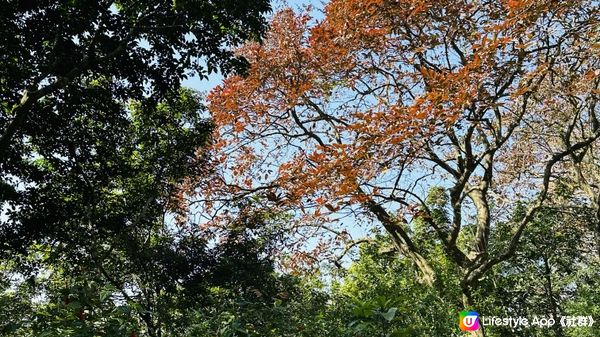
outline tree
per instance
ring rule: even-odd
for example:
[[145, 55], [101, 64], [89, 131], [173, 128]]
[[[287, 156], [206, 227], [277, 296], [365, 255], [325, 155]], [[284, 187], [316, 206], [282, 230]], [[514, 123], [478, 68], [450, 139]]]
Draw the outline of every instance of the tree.
[[[193, 233], [177, 233], [174, 228], [169, 228], [166, 216], [174, 206], [174, 193], [185, 177], [196, 173], [203, 163], [192, 158], [200, 146], [206, 144], [210, 125], [198, 114], [202, 107], [199, 96], [190, 90], [182, 90], [169, 100], [170, 104], [162, 102], [153, 107], [144, 107], [141, 103], [131, 102], [126, 117], [123, 106], [109, 99], [111, 91], [101, 82], [90, 84], [90, 89], [99, 99], [77, 105], [79, 99], [66, 100], [65, 105], [77, 106], [72, 123], [58, 130], [50, 128], [43, 133], [32, 136], [32, 143], [37, 144], [38, 156], [24, 159], [30, 174], [38, 183], [23, 190], [7, 214], [2, 233], [2, 263], [7, 266], [6, 280], [33, 280], [33, 288], [51, 301], [64, 295], [80, 305], [77, 309], [88, 310], [88, 319], [119, 320], [122, 313], [106, 297], [99, 302], [97, 293], [109, 288], [118, 293], [145, 326], [149, 336], [156, 336], [164, 317], [159, 301], [166, 301], [184, 288], [192, 302], [201, 288], [194, 292], [188, 284], [200, 279], [212, 259], [206, 250], [206, 238], [199, 238]], [[72, 328], [78, 333], [94, 333], [87, 321], [74, 320]], [[36, 326], [37, 331], [51, 332], [54, 327], [62, 328], [63, 323]], [[34, 287], [37, 279], [49, 278], [47, 288]], [[53, 155], [54, 145], [65, 151], [65, 157]], [[39, 123], [51, 125], [60, 121], [49, 119]], [[65, 308], [57, 307], [57, 313], [65, 314]], [[75, 310], [67, 304], [67, 312]], [[38, 320], [32, 319], [28, 324], [35, 324]], [[25, 295], [18, 291], [17, 297]]]
[[[458, 314], [455, 303], [460, 296], [460, 291], [438, 293], [432, 288], [418, 282], [411, 267], [411, 261], [406, 258], [398, 258], [389, 248], [392, 244], [390, 235], [378, 235], [372, 243], [361, 245], [358, 258], [349, 266], [347, 272], [343, 272], [332, 294], [333, 307], [339, 307], [346, 311], [341, 316], [346, 318], [348, 336], [360, 335], [369, 336], [410, 336], [433, 335], [455, 336], [457, 332], [456, 318]], [[440, 251], [433, 258], [439, 259], [440, 264], [445, 264], [447, 269], [438, 271], [439, 277], [449, 284], [456, 283], [458, 274], [452, 264], [448, 262]]]
[[[486, 275], [477, 297], [482, 299], [486, 314], [501, 317], [513, 315], [532, 318], [536, 316], [553, 319], [558, 323], [549, 328], [531, 327], [497, 327], [489, 331], [492, 336], [516, 335], [529, 336], [577, 336], [597, 333], [597, 327], [585, 327], [583, 331], [562, 327], [560, 321], [562, 316], [572, 316], [591, 315], [598, 310], [597, 306], [585, 303], [595, 295], [586, 293], [588, 284], [598, 282], [599, 278], [595, 266], [597, 262], [594, 245], [593, 210], [589, 208], [573, 207], [569, 212], [563, 209], [545, 208], [541, 209], [526, 230], [519, 250], [510, 264], [498, 265]], [[492, 231], [491, 236], [501, 236], [509, 233], [502, 224]], [[513, 216], [518, 218], [523, 216], [527, 205], [518, 205]], [[581, 307], [573, 308], [572, 303], [579, 303]]]
[[[253, 323], [257, 331], [270, 332], [273, 326], [288, 326], [288, 321], [275, 321], [276, 315], [267, 316], [269, 320], [251, 320], [271, 313], [270, 307], [275, 299], [290, 288], [274, 271], [272, 262], [267, 258], [272, 243], [270, 237], [246, 232], [229, 232], [227, 240], [209, 245], [206, 237], [179, 237], [151, 234], [149, 244], [133, 238], [127, 243], [137, 249], [137, 256], [130, 256], [118, 246], [122, 238], [109, 239], [94, 250], [95, 259], [83, 258], [74, 261], [67, 256], [56, 257], [59, 253], [52, 247], [40, 247], [27, 259], [43, 261], [43, 271], [27, 277], [24, 281], [17, 280], [18, 264], [4, 261], [1, 265], [3, 271], [0, 298], [1, 336], [137, 336], [196, 336], [200, 335], [237, 336], [248, 324]], [[227, 335], [234, 325], [239, 329], [233, 334]], [[233, 318], [225, 325], [222, 320], [225, 316]], [[110, 252], [102, 249], [107, 244], [112, 245]], [[251, 336], [266, 336], [257, 332]]]
[[[67, 166], [71, 163], [81, 164], [86, 154], [96, 154], [96, 141], [110, 141], [129, 123], [126, 105], [131, 99], [142, 103], [144, 109], [151, 109], [159, 102], [176, 99], [181, 81], [196, 73], [202, 78], [219, 68], [224, 72], [243, 70], [244, 60], [231, 54], [230, 48], [249, 38], [259, 38], [264, 26], [263, 14], [270, 9], [267, 1], [252, 1], [243, 3], [198, 1], [78, 1], [10, 1], [5, 4], [1, 15], [3, 38], [0, 45], [5, 52], [0, 63], [0, 95], [2, 102], [0, 113], [0, 198], [3, 208], [19, 209], [36, 206], [38, 201], [27, 196], [39, 186], [48, 186], [47, 178], [34, 163], [51, 160], [56, 165]], [[88, 184], [79, 176], [80, 187]], [[73, 130], [75, 125], [82, 130]]]
[[[330, 243], [356, 243], [364, 240], [349, 241], [350, 224], [376, 222], [390, 234], [397, 251], [411, 260], [421, 273], [421, 280], [443, 291], [444, 285], [436, 278], [436, 266], [411, 234], [415, 220], [426, 222], [430, 238], [462, 272], [460, 284], [464, 308], [478, 308], [472, 296], [486, 272], [513, 257], [527, 227], [542, 208], [555, 203], [552, 196], [560, 169], [597, 142], [600, 132], [597, 122], [598, 60], [594, 55], [598, 21], [597, 6], [587, 1], [428, 2], [424, 1], [332, 1], [326, 6], [324, 20], [311, 26], [309, 16], [285, 10], [275, 16], [264, 44], [249, 43], [239, 51], [252, 63], [248, 77], [231, 76], [208, 96], [217, 128], [215, 145], [217, 176], [210, 186], [199, 184], [200, 202], [214, 214], [209, 223], [216, 225], [228, 216], [217, 212], [229, 200], [252, 194], [262, 195], [265, 206], [296, 213], [295, 221], [290, 221], [290, 233], [300, 234], [300, 243], [317, 228], [329, 234], [306, 259], [318, 258]], [[528, 200], [525, 215], [505, 227], [509, 235], [492, 243], [490, 233], [514, 209], [514, 200]], [[565, 111], [546, 99], [548, 86], [567, 93], [577, 87], [578, 104]], [[527, 147], [524, 135], [536, 124], [559, 130], [565, 141], [551, 148], [542, 146], [552, 140], [539, 132], [529, 135], [538, 146]], [[441, 181], [440, 197], [448, 201], [437, 207], [447, 215], [441, 218], [426, 204], [424, 192]], [[562, 125], [545, 116], [548, 111], [562, 113]]]
[[[180, 82], [194, 71], [204, 76], [219, 67], [226, 72], [243, 64], [241, 59], [233, 58], [228, 48], [248, 38], [260, 36], [263, 26], [263, 14], [270, 9], [267, 1], [252, 1], [237, 5], [230, 2], [186, 1], [165, 2], [161, 1], [140, 2], [136, 1], [89, 1], [80, 0], [55, 2], [41, 1], [8, 1], [2, 13], [4, 39], [1, 46], [6, 52], [2, 61], [2, 115], [0, 151], [4, 171], [10, 173], [11, 164], [19, 159], [27, 142], [27, 137], [35, 125], [34, 121], [47, 115], [65, 94], [82, 87], [82, 79], [107, 79], [112, 86], [114, 97], [125, 101], [131, 98], [141, 98], [144, 93], [159, 97], [178, 88]], [[203, 57], [207, 59], [206, 70], [200, 64]]]
[[[178, 297], [183, 292], [191, 302], [197, 301], [213, 254], [195, 231], [179, 231], [170, 218], [177, 217], [179, 189], [189, 176], [200, 176], [205, 160], [201, 158], [210, 139], [211, 124], [207, 119], [201, 96], [180, 86], [183, 80], [196, 74], [203, 79], [212, 72], [244, 72], [247, 62], [230, 51], [247, 39], [260, 39], [265, 27], [265, 14], [271, 9], [267, 0], [239, 2], [225, 1], [44, 1], [12, 0], [3, 2], [0, 46], [4, 51], [0, 61], [0, 259], [7, 290], [17, 289], [16, 294], [2, 299], [9, 303], [14, 297], [20, 308], [32, 307], [30, 321], [19, 321], [18, 309], [12, 310], [8, 326], [2, 324], [3, 333], [97, 335], [98, 331], [122, 335], [135, 325], [142, 327], [145, 335], [158, 336], [172, 326]], [[111, 300], [111, 288], [130, 311], [126, 313]], [[25, 323], [24, 330], [10, 330], [20, 325], [9, 326], [13, 322]], [[85, 318], [70, 315], [76, 307]], [[63, 321], [48, 320], [47, 313]], [[64, 295], [71, 303], [63, 303]]]

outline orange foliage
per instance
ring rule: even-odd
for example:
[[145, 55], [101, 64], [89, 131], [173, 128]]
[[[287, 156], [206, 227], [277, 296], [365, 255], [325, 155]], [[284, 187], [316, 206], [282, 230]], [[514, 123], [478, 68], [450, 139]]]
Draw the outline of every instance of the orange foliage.
[[[218, 178], [204, 192], [207, 198], [219, 199], [269, 185], [280, 192], [277, 206], [294, 208], [300, 205], [304, 216], [320, 219], [364, 203], [381, 191], [394, 188], [394, 180], [408, 163], [415, 161], [421, 148], [421, 141], [469, 119], [471, 111], [489, 109], [501, 103], [502, 97], [523, 95], [528, 89], [532, 78], [542, 76], [544, 66], [540, 54], [533, 52], [539, 40], [536, 32], [538, 19], [548, 12], [560, 13], [562, 4], [556, 1], [510, 0], [502, 3], [465, 1], [387, 0], [333, 0], [325, 7], [325, 20], [312, 25], [310, 15], [286, 9], [275, 14], [269, 33], [262, 44], [250, 43], [238, 51], [252, 64], [248, 77], [232, 76], [209, 94], [210, 109], [217, 127], [213, 151], [218, 159]], [[515, 80], [507, 81], [516, 66], [524, 68]]]

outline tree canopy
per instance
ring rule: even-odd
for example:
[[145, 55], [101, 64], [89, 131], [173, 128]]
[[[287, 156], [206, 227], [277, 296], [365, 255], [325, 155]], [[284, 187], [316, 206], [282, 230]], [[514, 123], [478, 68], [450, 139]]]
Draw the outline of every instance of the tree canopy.
[[[0, 95], [2, 102], [0, 113], [0, 199], [6, 218], [2, 218], [1, 250], [25, 250], [35, 240], [73, 238], [72, 227], [86, 228], [87, 234], [102, 229], [122, 230], [127, 227], [142, 227], [159, 219], [175, 187], [199, 166], [192, 158], [209, 139], [210, 123], [201, 118], [202, 108], [199, 96], [180, 89], [182, 80], [196, 74], [202, 77], [218, 69], [226, 73], [234, 70], [243, 71], [244, 59], [232, 55], [231, 48], [250, 38], [259, 38], [264, 30], [264, 14], [270, 9], [268, 1], [231, 2], [189, 1], [10, 1], [3, 5], [0, 47], [4, 50], [0, 63]], [[135, 217], [131, 210], [145, 210]]]
[[[5, 51], [0, 58], [0, 261], [2, 273], [2, 302], [6, 305], [0, 330], [3, 335], [44, 336], [83, 336], [140, 334], [150, 336], [176, 335], [182, 328], [177, 322], [182, 319], [173, 311], [180, 306], [199, 303], [210, 286], [223, 286], [228, 278], [210, 268], [225, 268], [228, 251], [209, 245], [209, 240], [192, 230], [183, 231], [171, 225], [177, 203], [176, 193], [187, 177], [202, 174], [204, 163], [202, 154], [210, 140], [212, 124], [207, 118], [201, 94], [181, 87], [182, 81], [193, 76], [204, 78], [214, 72], [243, 72], [248, 63], [230, 50], [248, 39], [259, 39], [263, 34], [270, 5], [268, 1], [57, 1], [20, 1], [4, 2], [0, 15], [0, 46]], [[248, 263], [262, 263], [263, 257], [249, 247], [248, 255], [232, 257]]]
[[[301, 11], [283, 7], [268, 18], [269, 1], [8, 1], [1, 14], [0, 117], [0, 336], [178, 336], [255, 337], [462, 336], [458, 322], [460, 311], [476, 311], [485, 316], [555, 319], [553, 326], [490, 326], [482, 323], [472, 336], [597, 336], [600, 310], [600, 175], [599, 156], [600, 12], [596, 0], [512, 0], [508, 1], [330, 0], [316, 19], [310, 6]], [[191, 75], [202, 79], [218, 71], [226, 78], [207, 94], [181, 86]], [[562, 324], [561, 317], [581, 317], [573, 327]]]
[[[298, 254], [292, 266], [335, 258], [328, 247], [338, 247], [338, 252], [370, 240], [352, 235], [354, 225], [375, 223], [390, 236], [397, 252], [411, 260], [420, 273], [421, 280], [445, 293], [449, 285], [439, 281], [437, 262], [427, 245], [439, 248], [462, 275], [454, 286], [461, 289], [464, 309], [479, 308], [473, 297], [489, 270], [513, 258], [535, 218], [547, 207], [574, 209], [577, 201], [596, 209], [597, 199], [586, 175], [599, 168], [591, 163], [600, 132], [598, 121], [598, 5], [588, 1], [429, 2], [425, 1], [332, 1], [326, 4], [324, 20], [314, 23], [308, 14], [284, 10], [276, 14], [264, 44], [249, 43], [238, 52], [252, 63], [247, 77], [232, 76], [209, 94], [210, 110], [216, 123], [215, 162], [217, 183], [198, 189], [207, 212], [214, 212], [206, 224], [216, 226], [228, 222], [228, 215], [217, 212], [229, 200], [253, 194], [262, 198], [263, 206], [294, 214], [289, 224], [290, 246], [295, 252], [307, 236], [318, 242]], [[414, 236], [416, 223], [425, 223], [428, 235], [423, 241]], [[509, 217], [519, 203], [527, 206], [521, 217]], [[562, 185], [572, 191], [571, 197], [557, 197]], [[506, 233], [500, 237], [490, 235], [502, 225]]]

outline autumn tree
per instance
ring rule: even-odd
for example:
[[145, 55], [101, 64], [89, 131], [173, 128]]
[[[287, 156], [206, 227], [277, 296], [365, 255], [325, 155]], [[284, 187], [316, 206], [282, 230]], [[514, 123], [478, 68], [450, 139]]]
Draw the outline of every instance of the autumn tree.
[[[413, 228], [417, 220], [427, 225], [429, 241], [444, 251], [447, 258], [461, 270], [460, 288], [465, 308], [478, 307], [471, 295], [487, 271], [513, 257], [527, 228], [541, 208], [569, 202], [553, 196], [568, 168], [589, 183], [589, 169], [580, 168], [600, 135], [597, 119], [598, 73], [598, 7], [591, 1], [503, 1], [499, 2], [443, 1], [332, 1], [325, 8], [323, 21], [312, 23], [310, 15], [284, 10], [274, 16], [267, 38], [262, 44], [249, 43], [238, 52], [252, 62], [248, 77], [231, 76], [209, 95], [210, 106], [217, 128], [215, 135], [215, 179], [208, 184], [198, 184], [201, 195], [194, 200], [207, 213], [206, 226], [217, 226], [233, 213], [222, 211], [230, 201], [255, 194], [264, 206], [290, 212], [289, 230], [292, 250], [309, 247], [315, 249], [298, 255], [289, 267], [326, 257], [327, 248], [337, 244], [343, 251], [369, 239], [355, 237], [359, 224], [373, 224], [390, 234], [396, 251], [414, 262], [422, 282], [444, 290], [426, 250], [415, 240]], [[527, 209], [519, 219], [511, 218], [516, 199], [527, 203]], [[506, 221], [504, 240], [491, 240], [490, 231]], [[432, 191], [438, 201], [433, 209], [426, 200]]]

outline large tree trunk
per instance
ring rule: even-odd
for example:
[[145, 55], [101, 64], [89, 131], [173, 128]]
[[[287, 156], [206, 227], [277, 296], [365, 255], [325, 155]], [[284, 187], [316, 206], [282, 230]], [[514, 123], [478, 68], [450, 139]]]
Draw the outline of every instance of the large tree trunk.
[[[369, 199], [363, 204], [367, 209], [374, 214], [381, 223], [385, 229], [390, 235], [397, 250], [413, 262], [421, 274], [421, 282], [430, 286], [435, 286], [436, 277], [434, 269], [431, 266], [415, 245], [407, 233], [404, 226], [405, 222], [404, 219], [393, 217], [380, 205], [371, 199]], [[360, 189], [359, 193], [364, 194]]]

